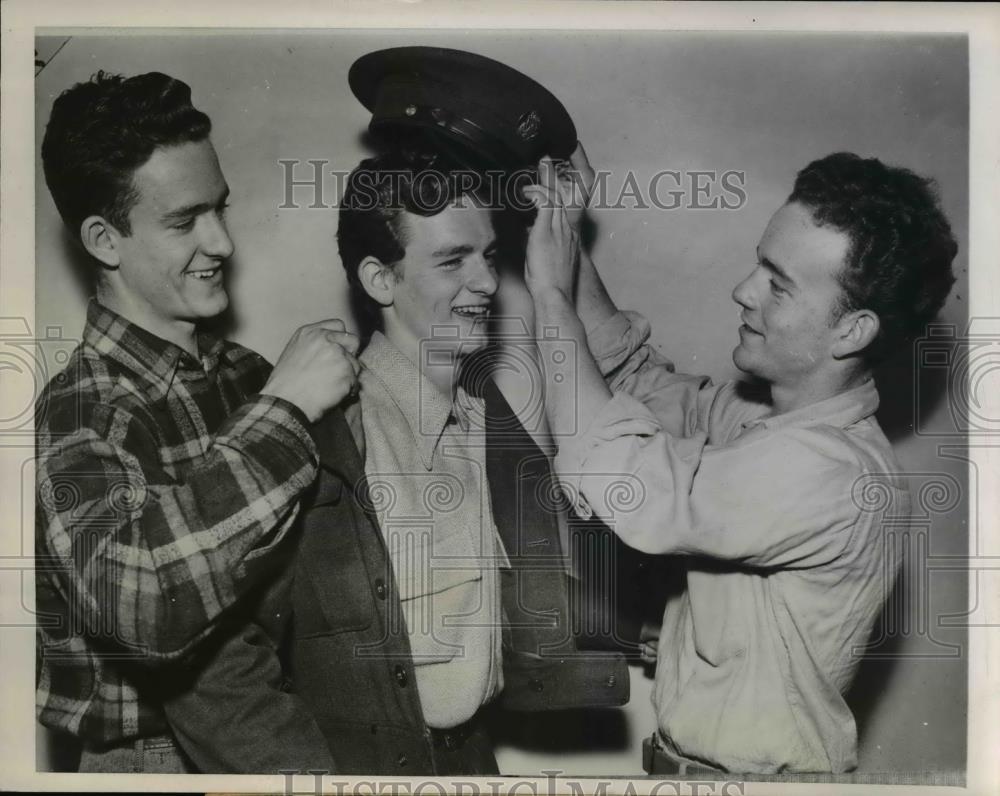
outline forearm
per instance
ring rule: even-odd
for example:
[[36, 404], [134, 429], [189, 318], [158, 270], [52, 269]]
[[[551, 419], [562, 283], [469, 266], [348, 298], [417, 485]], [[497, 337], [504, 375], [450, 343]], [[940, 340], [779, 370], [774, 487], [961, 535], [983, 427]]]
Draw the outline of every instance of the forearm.
[[167, 661], [182, 656], [209, 631], [212, 625], [267, 567], [255, 565], [284, 534], [295, 513], [299, 496], [316, 475], [315, 451], [304, 427], [287, 409], [269, 398], [242, 406], [223, 426], [203, 460], [178, 479], [163, 469], [157, 442], [144, 423], [114, 406], [96, 410], [88, 427], [44, 449], [39, 468], [39, 540], [59, 569], [54, 573], [84, 633], [130, 649], [140, 648], [148, 662]]
[[578, 276], [575, 286], [574, 301], [577, 314], [584, 326], [590, 351], [612, 392], [623, 390], [631, 392], [643, 387], [636, 382], [644, 372], [652, 370], [673, 371], [673, 365], [653, 350], [648, 343], [650, 332], [649, 325], [645, 318], [635, 312], [622, 312], [611, 299], [591, 258], [581, 249]]
[[542, 357], [545, 380], [545, 395], [546, 417], [558, 445], [582, 434], [584, 418], [591, 417], [611, 398], [611, 393], [588, 347], [584, 325], [567, 296], [559, 290], [547, 289], [534, 295], [536, 334], [538, 340], [551, 339], [551, 330], [554, 326], [558, 331], [558, 341], [568, 347], [566, 354], [575, 367], [575, 378], [565, 378], [565, 367], [561, 368], [548, 356]]
[[746, 441], [711, 447], [703, 430], [685, 438], [669, 434], [647, 408], [622, 392], [589, 419], [587, 432], [560, 449], [553, 467], [574, 501], [577, 513], [585, 517], [596, 516], [608, 524], [625, 543], [645, 553], [693, 555], [763, 567], [810, 567], [835, 561], [850, 540], [860, 512], [849, 498], [863, 469], [849, 445], [830, 431], [793, 428], [783, 432], [748, 436]]
[[574, 302], [577, 314], [588, 333], [593, 330], [616, 314], [619, 310], [608, 293], [594, 263], [585, 249], [581, 246], [579, 258], [579, 267], [574, 294]]

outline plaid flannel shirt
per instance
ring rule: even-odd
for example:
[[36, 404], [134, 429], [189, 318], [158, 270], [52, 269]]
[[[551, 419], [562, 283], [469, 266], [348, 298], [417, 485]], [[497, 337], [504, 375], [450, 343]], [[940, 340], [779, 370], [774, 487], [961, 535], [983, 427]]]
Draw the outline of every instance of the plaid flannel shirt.
[[36, 534], [38, 632], [37, 708], [40, 722], [98, 745], [167, 732], [157, 694], [181, 679], [194, 651], [232, 605], [269, 571], [267, 555], [281, 544], [298, 510], [297, 498], [317, 476], [317, 452], [300, 409], [279, 398], [257, 395], [271, 371], [265, 359], [244, 347], [199, 334], [201, 361], [92, 301], [82, 339], [64, 371], [48, 384], [37, 405]]

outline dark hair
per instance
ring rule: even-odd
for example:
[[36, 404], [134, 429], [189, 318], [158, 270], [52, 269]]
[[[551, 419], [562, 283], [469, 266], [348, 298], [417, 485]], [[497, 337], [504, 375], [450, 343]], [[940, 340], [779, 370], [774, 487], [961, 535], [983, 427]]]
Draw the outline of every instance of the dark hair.
[[838, 314], [864, 308], [875, 312], [880, 320], [880, 333], [864, 355], [869, 362], [877, 361], [921, 334], [941, 309], [955, 280], [951, 266], [958, 249], [948, 221], [940, 209], [935, 182], [902, 168], [888, 166], [875, 158], [864, 159], [854, 154], [841, 152], [814, 161], [799, 172], [789, 201], [806, 206], [817, 224], [831, 226], [847, 234], [851, 240], [844, 267], [837, 277], [843, 291]]
[[89, 81], [76, 84], [65, 91], [55, 100], [42, 144], [42, 157], [46, 182], [64, 222], [77, 239], [83, 219], [90, 215], [100, 215], [125, 235], [131, 234], [128, 213], [140, 197], [133, 183], [134, 172], [147, 162], [157, 148], [207, 139], [211, 129], [209, 117], [192, 106], [189, 85], [161, 73], [153, 72], [128, 78], [99, 71]]
[[349, 175], [339, 209], [337, 240], [340, 257], [347, 274], [353, 307], [364, 335], [379, 327], [381, 318], [378, 305], [362, 287], [358, 273], [359, 264], [368, 256], [376, 257], [384, 266], [392, 267], [405, 257], [408, 230], [404, 222], [403, 211], [425, 217], [435, 216], [458, 199], [468, 195], [483, 206], [491, 206], [491, 200], [483, 193], [480, 175], [461, 167], [441, 152], [396, 148], [362, 161]]

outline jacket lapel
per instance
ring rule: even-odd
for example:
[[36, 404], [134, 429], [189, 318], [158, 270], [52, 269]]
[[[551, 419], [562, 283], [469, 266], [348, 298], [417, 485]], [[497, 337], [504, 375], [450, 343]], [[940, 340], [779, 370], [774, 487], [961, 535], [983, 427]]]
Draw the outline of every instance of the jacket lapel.
[[297, 568], [305, 574], [326, 621], [325, 632], [338, 632], [368, 627], [374, 619], [375, 607], [371, 593], [376, 577], [386, 579], [386, 558], [383, 538], [366, 492], [363, 455], [355, 442], [350, 415], [338, 408], [327, 413], [311, 430], [319, 455], [319, 475], [312, 492], [303, 500], [302, 511], [303, 532]]

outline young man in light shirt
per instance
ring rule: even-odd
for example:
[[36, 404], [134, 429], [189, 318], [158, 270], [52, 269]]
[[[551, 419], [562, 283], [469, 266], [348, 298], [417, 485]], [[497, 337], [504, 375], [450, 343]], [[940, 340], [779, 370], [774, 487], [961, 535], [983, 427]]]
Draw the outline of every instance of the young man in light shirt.
[[[770, 389], [754, 399], [740, 383], [712, 384], [707, 378], [680, 375], [647, 344], [649, 324], [639, 315], [617, 311], [586, 253], [579, 253], [575, 221], [562, 207], [567, 185], [586, 193], [592, 171], [581, 156], [575, 182], [557, 180], [548, 168], [533, 193], [541, 209], [528, 246], [526, 274], [539, 328], [555, 326], [582, 351], [618, 352], [599, 361], [582, 356], [576, 385], [546, 378], [546, 409], [559, 445], [554, 468], [582, 514], [592, 512], [610, 524], [623, 540], [644, 552], [681, 555], [687, 563], [687, 589], [667, 602], [659, 644], [654, 701], [659, 726], [644, 755], [650, 773], [848, 771], [857, 765], [857, 731], [843, 697], [859, 664], [853, 649], [865, 643], [899, 566], [880, 525], [882, 514], [865, 508], [865, 485], [883, 489], [893, 516], [906, 516], [910, 502], [891, 448], [874, 417], [879, 397], [870, 371], [874, 362], [920, 334], [941, 308], [954, 280], [950, 266], [958, 248], [928, 179], [842, 152], [814, 162], [800, 172], [788, 201], [773, 215], [757, 247], [757, 266], [732, 292], [742, 317], [733, 362]], [[639, 498], [630, 506], [611, 505], [614, 484], [628, 483]]]
[[[577, 655], [569, 625], [564, 553], [560, 551], [556, 509], [538, 498], [538, 487], [549, 475], [548, 461], [493, 380], [496, 362], [477, 358], [489, 353], [488, 321], [497, 297], [502, 242], [494, 224], [495, 208], [460, 183], [432, 154], [427, 162], [411, 153], [389, 152], [362, 162], [350, 177], [340, 211], [337, 245], [354, 294], [381, 322], [361, 352], [360, 428], [355, 420], [355, 439], [363, 452], [365, 488], [383, 552], [376, 577], [376, 605], [386, 607], [390, 625], [373, 663], [358, 655], [340, 663], [363, 688], [343, 688], [344, 671], [324, 664], [338, 648], [346, 652], [364, 645], [364, 635], [343, 635], [325, 648], [308, 637], [330, 626], [313, 607], [313, 594], [299, 593], [293, 609], [308, 629], [296, 622], [291, 659], [296, 687], [313, 705], [337, 763], [352, 771], [351, 758], [382, 773], [486, 774], [497, 771], [482, 709], [494, 701], [515, 709], [539, 710], [620, 704], [628, 699], [628, 673], [621, 656], [596, 653]], [[323, 520], [306, 508], [304, 543], [298, 562], [322, 594], [337, 570], [321, 573], [307, 563], [325, 557], [309, 551]], [[369, 731], [362, 752], [355, 736], [360, 721]], [[361, 536], [361, 547], [375, 542], [369, 530]], [[399, 610], [395, 637], [390, 618]]]

